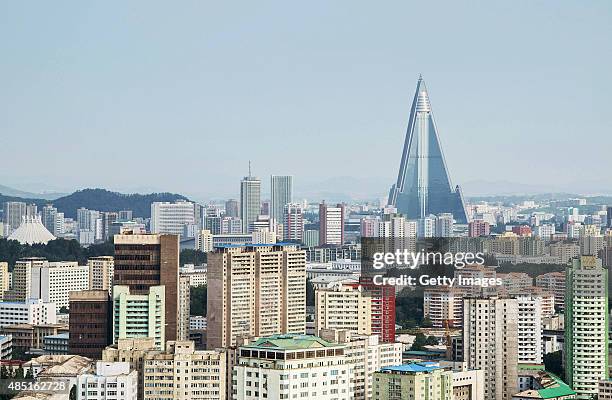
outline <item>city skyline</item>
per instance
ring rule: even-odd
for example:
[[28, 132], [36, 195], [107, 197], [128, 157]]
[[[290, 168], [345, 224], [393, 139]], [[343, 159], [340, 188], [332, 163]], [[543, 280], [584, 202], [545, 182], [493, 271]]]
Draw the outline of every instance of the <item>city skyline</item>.
[[[65, 4], [28, 9], [22, 4], [6, 5], [0, 30], [4, 37], [20, 37], [18, 42], [2, 41], [0, 47], [7, 60], [0, 68], [5, 80], [0, 98], [6, 164], [21, 166], [0, 174], [0, 183], [22, 189], [71, 191], [82, 187], [100, 187], [127, 192], [167, 191], [202, 196], [236, 197], [236, 181], [247, 172], [246, 159], [252, 159], [257, 177], [283, 174], [296, 176], [295, 193], [350, 176], [371, 195], [384, 197], [398, 167], [395, 155], [401, 148], [414, 80], [422, 72], [436, 106], [444, 148], [450, 149], [447, 162], [453, 166], [453, 180], [463, 184], [465, 195], [480, 194], [470, 190], [470, 182], [492, 182], [503, 188], [506, 182], [561, 191], [580, 184], [580, 193], [605, 193], [612, 181], [597, 173], [610, 167], [605, 149], [612, 144], [608, 131], [612, 123], [606, 111], [612, 87], [608, 72], [611, 62], [605, 37], [610, 37], [610, 5], [603, 2], [587, 8], [567, 3], [553, 11], [544, 4], [468, 6], [447, 4], [444, 9], [422, 4], [396, 4], [390, 9], [372, 9], [352, 2], [347, 19], [345, 5], [315, 3], [301, 9], [297, 19], [292, 10], [274, 3], [242, 6], [186, 4], [173, 8], [176, 18], [159, 25], [166, 15], [160, 6], [121, 8], [112, 12], [93, 4]], [[119, 160], [132, 150], [148, 168], [127, 174], [108, 159]], [[580, 142], [589, 147], [589, 157], [582, 157], [579, 165], [559, 161]], [[297, 147], [307, 157], [297, 164], [287, 146]], [[484, 168], [475, 168], [465, 157], [476, 152]], [[28, 29], [37, 25], [49, 33], [42, 37]], [[421, 32], [428, 32], [427, 42], [410, 39]], [[418, 15], [435, 17], [436, 29]], [[374, 162], [358, 162], [385, 153]], [[315, 35], [311, 28], [315, 23], [321, 28]], [[581, 118], [573, 111], [580, 106]], [[28, 163], [21, 162], [27, 151]]]

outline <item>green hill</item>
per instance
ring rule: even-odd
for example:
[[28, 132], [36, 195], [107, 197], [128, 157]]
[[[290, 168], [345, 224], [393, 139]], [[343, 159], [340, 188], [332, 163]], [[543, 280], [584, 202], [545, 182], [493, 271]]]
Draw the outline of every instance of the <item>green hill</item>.
[[110, 191], [103, 189], [84, 189], [66, 196], [50, 201], [39, 199], [28, 199], [10, 196], [5, 196], [0, 194], [0, 202], [11, 201], [23, 201], [29, 203], [34, 203], [41, 207], [48, 203], [52, 203], [59, 211], [64, 213], [65, 217], [76, 218], [76, 210], [81, 207], [94, 210], [103, 211], [109, 211], [132, 210], [135, 217], [150, 217], [150, 206], [152, 202], [173, 202], [180, 199], [187, 200], [187, 198], [179, 194], [167, 193], [135, 194], [124, 194]]

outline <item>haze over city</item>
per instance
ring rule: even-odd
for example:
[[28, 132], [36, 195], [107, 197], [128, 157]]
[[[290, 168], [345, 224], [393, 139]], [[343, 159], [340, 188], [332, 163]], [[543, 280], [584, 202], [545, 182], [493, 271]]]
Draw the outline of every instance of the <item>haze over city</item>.
[[226, 4], [211, 2], [183, 2], [170, 8], [158, 2], [102, 4], [64, 2], [3, 4], [0, 16], [2, 90], [0, 94], [0, 125], [5, 168], [0, 175], [0, 183], [23, 190], [68, 192], [85, 187], [101, 187], [128, 192], [173, 191], [205, 199], [236, 195], [238, 179], [247, 174], [247, 159], [252, 160], [254, 174], [264, 179], [275, 172], [296, 176], [296, 194], [306, 195], [316, 189], [346, 191], [339, 182], [350, 182], [358, 196], [384, 197], [396, 174], [416, 79], [421, 72], [427, 82], [453, 184], [463, 184], [467, 195], [488, 192], [568, 191], [584, 193], [610, 193], [611, 180], [604, 172], [612, 167], [607, 151], [612, 144], [609, 107], [612, 90], [611, 4], [603, 1], [584, 4], [562, 2], [553, 7], [547, 3], [469, 4], [433, 4], [396, 2], [382, 7], [363, 2], [311, 2], [302, 5], [277, 2]]

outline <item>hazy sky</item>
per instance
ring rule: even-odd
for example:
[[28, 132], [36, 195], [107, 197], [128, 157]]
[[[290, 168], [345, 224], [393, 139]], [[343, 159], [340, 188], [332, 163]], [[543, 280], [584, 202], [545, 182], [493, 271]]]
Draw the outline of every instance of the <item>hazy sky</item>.
[[560, 187], [586, 179], [591, 191], [612, 191], [612, 53], [612, 3], [608, 1], [430, 2], [313, 1], [243, 2], [200, 1], [160, 2], [13, 1], [0, 4], [0, 184], [31, 190], [36, 188], [70, 190], [80, 187], [104, 187], [124, 191], [163, 190], [208, 196], [237, 195], [239, 178], [245, 175], [251, 158], [254, 173], [267, 181], [269, 174], [294, 174], [296, 186], [310, 187], [329, 178], [349, 176], [378, 184], [372, 190], [386, 189], [395, 180], [411, 102], [418, 74], [424, 74], [453, 182], [502, 181]]

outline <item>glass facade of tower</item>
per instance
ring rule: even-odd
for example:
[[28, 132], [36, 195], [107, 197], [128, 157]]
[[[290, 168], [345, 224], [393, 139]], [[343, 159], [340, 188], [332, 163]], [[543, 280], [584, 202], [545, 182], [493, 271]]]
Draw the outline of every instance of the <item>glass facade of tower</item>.
[[452, 213], [457, 223], [468, 223], [462, 196], [459, 187], [452, 187], [438, 135], [426, 87], [422, 79], [419, 79], [412, 106], [397, 182], [391, 189], [389, 200], [389, 204], [395, 206], [399, 212], [409, 219], [421, 219], [431, 214]]

